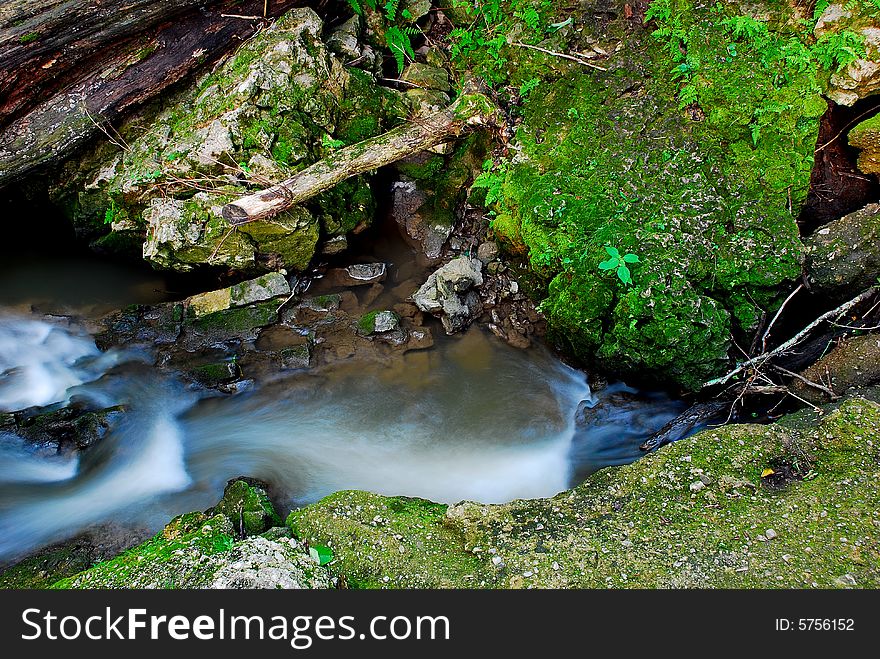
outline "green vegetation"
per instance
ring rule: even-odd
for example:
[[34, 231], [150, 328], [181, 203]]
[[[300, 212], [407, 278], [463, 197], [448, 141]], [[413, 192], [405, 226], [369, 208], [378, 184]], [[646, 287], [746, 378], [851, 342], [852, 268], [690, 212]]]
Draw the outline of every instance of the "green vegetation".
[[[789, 4], [767, 0], [749, 17], [731, 4], [700, 7], [688, 0], [659, 0], [650, 7], [647, 27], [622, 11], [599, 27], [591, 20], [593, 4], [572, 15], [554, 14], [548, 3], [515, 1], [480, 3], [474, 10], [501, 21], [481, 20], [455, 35], [454, 64], [484, 73], [497, 85], [529, 86], [540, 79], [540, 102], [528, 95], [514, 142], [516, 158], [486, 165], [473, 187], [486, 193], [485, 203], [494, 214], [492, 227], [509, 250], [521, 253], [548, 285], [541, 307], [549, 319], [551, 339], [571, 353], [625, 377], [650, 377], [691, 390], [726, 366], [732, 339], [749, 337], [763, 314], [775, 310], [780, 283], [799, 277], [803, 251], [794, 217], [808, 192], [819, 121], [827, 106], [821, 94], [825, 78], [850, 58], [846, 47], [810, 38], [801, 21], [791, 19]], [[615, 266], [625, 286], [597, 270], [596, 263], [607, 262], [608, 245], [641, 257], [638, 278]], [[549, 54], [516, 46], [511, 40], [492, 42], [497, 35], [514, 33], [552, 53], [579, 53], [607, 71], [591, 69]]]
[[599, 269], [605, 271], [614, 271], [619, 279], [626, 285], [632, 285], [632, 279], [631, 272], [629, 265], [634, 264], [639, 262], [639, 258], [636, 254], [629, 253], [622, 255], [615, 247], [606, 246], [605, 249], [610, 258], [599, 263]]
[[19, 43], [24, 44], [31, 43], [39, 39], [40, 35], [36, 32], [33, 32], [22, 35], [19, 39]]
[[388, 0], [384, 3], [380, 0], [347, 0], [356, 13], [363, 15], [366, 8], [380, 13], [384, 22], [384, 36], [386, 44], [395, 59], [399, 73], [402, 73], [407, 63], [415, 60], [415, 54], [411, 42], [411, 37], [420, 34], [421, 30], [415, 25], [415, 18], [408, 9], [400, 7], [400, 0]]

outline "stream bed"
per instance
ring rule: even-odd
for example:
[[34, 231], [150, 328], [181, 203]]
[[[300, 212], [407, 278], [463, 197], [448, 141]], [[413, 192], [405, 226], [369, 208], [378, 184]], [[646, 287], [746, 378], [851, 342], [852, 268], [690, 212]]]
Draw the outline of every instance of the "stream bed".
[[[282, 511], [314, 501], [337, 490], [356, 489], [449, 502], [474, 500], [488, 503], [551, 496], [572, 486], [599, 468], [638, 459], [640, 443], [683, 410], [683, 404], [658, 393], [640, 392], [618, 383], [592, 393], [585, 374], [564, 364], [541, 344], [525, 350], [513, 348], [478, 326], [451, 338], [437, 328], [433, 347], [382, 361], [347, 359], [319, 369], [294, 371], [231, 395], [195, 386], [168, 369], [155, 368], [150, 353], [114, 347], [102, 353], [88, 332], [69, 317], [87, 318], [126, 303], [153, 303], [167, 297], [162, 279], [154, 273], [114, 268], [103, 263], [57, 261], [0, 272], [0, 412], [74, 403], [98, 410], [122, 404], [126, 411], [115, 419], [101, 441], [83, 451], [52, 452], [11, 432], [0, 431], [0, 561], [71, 536], [94, 525], [113, 524], [154, 532], [177, 514], [214, 505], [228, 479], [245, 475], [271, 484], [271, 494]], [[373, 254], [373, 258], [406, 260], [398, 243], [392, 253]], [[400, 270], [408, 277], [421, 277], [407, 261]]]

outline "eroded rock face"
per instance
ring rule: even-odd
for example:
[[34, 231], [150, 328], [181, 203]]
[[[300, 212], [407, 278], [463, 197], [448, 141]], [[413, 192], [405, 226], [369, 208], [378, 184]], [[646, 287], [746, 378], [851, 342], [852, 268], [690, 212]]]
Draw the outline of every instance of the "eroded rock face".
[[871, 204], [866, 207], [823, 226], [806, 241], [806, 272], [812, 287], [836, 298], [848, 298], [875, 284], [880, 273], [880, 204]]
[[303, 270], [316, 252], [320, 235], [331, 244], [329, 252], [345, 245], [345, 234], [371, 223], [376, 204], [367, 177], [352, 178], [300, 208], [271, 219], [250, 223], [233, 230], [220, 216], [220, 207], [253, 189], [280, 180], [333, 152], [335, 141], [350, 144], [381, 133], [407, 114], [404, 99], [398, 92], [378, 86], [370, 73], [345, 67], [346, 60], [332, 53], [322, 40], [323, 22], [312, 9], [294, 9], [247, 43], [219, 69], [173, 99], [156, 117], [140, 117], [137, 129], [120, 128], [130, 141], [125, 151], [111, 156], [106, 148], [85, 162], [94, 167], [91, 179], [72, 181], [58, 196], [79, 201], [64, 203], [72, 213], [83, 212], [111, 224], [114, 233], [145, 236], [143, 257], [160, 268], [188, 271], [206, 266], [220, 266], [251, 274], [281, 268]]
[[[842, 341], [816, 362], [803, 371], [801, 375], [808, 380], [826, 387], [840, 397], [853, 387], [860, 388], [874, 385], [880, 382], [880, 336], [870, 335], [851, 337]], [[799, 380], [794, 380], [790, 385], [799, 396], [817, 404], [829, 403], [828, 394]]]
[[460, 257], [453, 260], [430, 275], [428, 279], [413, 296], [413, 300], [419, 309], [439, 317], [447, 333], [452, 334], [465, 328], [481, 314], [482, 308], [478, 293], [473, 289], [483, 285], [482, 263], [479, 259]]
[[861, 6], [851, 7], [852, 3], [835, 3], [827, 6], [815, 26], [814, 33], [818, 39], [827, 38], [844, 30], [849, 30], [859, 35], [864, 41], [865, 56], [856, 60], [841, 71], [833, 73], [830, 78], [827, 96], [839, 105], [852, 106], [858, 101], [880, 92], [880, 20], [863, 13]]

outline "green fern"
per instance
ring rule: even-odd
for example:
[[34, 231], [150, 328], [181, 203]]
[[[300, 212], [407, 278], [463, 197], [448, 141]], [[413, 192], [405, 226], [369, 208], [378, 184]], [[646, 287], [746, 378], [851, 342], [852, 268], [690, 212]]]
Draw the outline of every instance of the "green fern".
[[411, 43], [410, 35], [414, 34], [418, 34], [418, 30], [411, 27], [400, 27], [393, 25], [388, 27], [386, 34], [386, 42], [394, 57], [398, 68], [398, 72], [402, 73], [406, 65], [407, 57], [411, 61], [415, 59], [415, 53]]

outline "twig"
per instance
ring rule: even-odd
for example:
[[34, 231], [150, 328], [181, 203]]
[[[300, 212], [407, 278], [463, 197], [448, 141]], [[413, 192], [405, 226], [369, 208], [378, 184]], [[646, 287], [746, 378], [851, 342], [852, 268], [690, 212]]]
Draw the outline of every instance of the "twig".
[[766, 351], [767, 340], [774, 325], [789, 302], [800, 290], [804, 288], [804, 284], [799, 284], [797, 288], [787, 297], [771, 321], [763, 335], [762, 340], [762, 351]]
[[262, 21], [266, 17], [258, 16], [250, 16], [234, 14], [221, 14], [221, 17], [226, 18], [234, 18], [238, 19], [251, 20]]
[[397, 78], [389, 78], [381, 77], [377, 79], [380, 81], [404, 85], [406, 85], [414, 88], [423, 89], [427, 89], [427, 88], [419, 84]]
[[599, 66], [580, 58], [574, 56], [545, 49], [540, 47], [527, 44], [520, 42], [514, 42], [513, 45], [524, 48], [533, 50], [557, 57], [566, 59], [597, 70], [603, 71], [607, 71], [607, 68]]
[[872, 108], [862, 113], [846, 124], [842, 130], [836, 134], [833, 138], [822, 145], [816, 148], [814, 153], [817, 153], [823, 150], [844, 134], [850, 127], [869, 114], [876, 111], [877, 107], [872, 107]]
[[725, 383], [733, 377], [748, 368], [757, 364], [762, 364], [775, 355], [786, 352], [799, 342], [814, 329], [822, 323], [832, 318], [837, 318], [848, 310], [872, 296], [877, 292], [877, 287], [871, 287], [854, 298], [821, 316], [808, 325], [790, 339], [772, 350], [747, 360], [725, 375], [706, 382], [701, 386], [704, 388]]
[[812, 381], [804, 377], [797, 373], [776, 365], [771, 365], [771, 368], [783, 374], [794, 378], [802, 382], [806, 385], [814, 388], [825, 393], [830, 397], [832, 401], [836, 400], [840, 398], [833, 390], [821, 384]]

